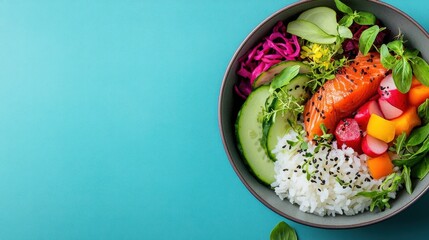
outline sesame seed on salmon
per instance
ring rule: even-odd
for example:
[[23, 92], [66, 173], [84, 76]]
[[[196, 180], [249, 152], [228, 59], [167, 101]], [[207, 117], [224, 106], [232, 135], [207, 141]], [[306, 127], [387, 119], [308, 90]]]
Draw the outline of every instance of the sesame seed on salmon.
[[334, 79], [328, 81], [316, 91], [306, 104], [304, 111], [304, 123], [306, 132], [309, 139], [313, 139], [315, 135], [322, 135], [321, 124], [325, 125], [329, 133], [333, 133], [338, 122], [342, 119], [349, 116], [370, 98], [376, 94], [381, 80], [387, 75], [388, 70], [383, 67], [381, 63], [379, 54], [375, 52], [371, 52], [364, 56], [359, 54], [351, 64], [341, 69], [336, 75]]

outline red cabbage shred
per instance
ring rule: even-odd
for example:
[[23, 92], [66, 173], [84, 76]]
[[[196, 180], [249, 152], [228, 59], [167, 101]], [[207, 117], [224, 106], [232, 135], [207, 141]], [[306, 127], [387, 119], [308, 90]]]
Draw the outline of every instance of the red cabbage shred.
[[241, 78], [234, 88], [237, 94], [244, 99], [250, 94], [254, 80], [263, 72], [267, 70], [272, 66], [282, 61], [289, 60], [296, 60], [300, 53], [300, 47], [297, 36], [286, 33], [286, 27], [281, 20], [274, 27], [271, 33], [253, 48], [249, 50], [246, 54], [239, 59], [239, 69], [237, 73]]

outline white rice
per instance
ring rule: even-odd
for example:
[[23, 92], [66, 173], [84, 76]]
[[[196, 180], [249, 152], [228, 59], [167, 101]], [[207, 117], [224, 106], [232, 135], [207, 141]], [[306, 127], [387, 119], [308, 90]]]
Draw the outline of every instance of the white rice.
[[[333, 142], [331, 149], [322, 147], [318, 153], [314, 153], [315, 146], [309, 143], [306, 152], [314, 154], [314, 160], [305, 165], [305, 161], [309, 157], [305, 157], [299, 146], [290, 146], [287, 141], [296, 141], [297, 132], [291, 131], [278, 141], [276, 148], [273, 151], [277, 158], [275, 165], [275, 181], [272, 185], [276, 193], [282, 200], [287, 199], [293, 204], [298, 204], [301, 211], [312, 213], [322, 216], [329, 215], [333, 216], [338, 215], [353, 215], [365, 211], [371, 205], [371, 199], [360, 196], [356, 196], [357, 192], [377, 190], [383, 179], [375, 180], [369, 174], [366, 164], [367, 157], [365, 154], [359, 155], [351, 148], [346, 147], [338, 148], [336, 141]], [[310, 174], [307, 174], [307, 169]]]

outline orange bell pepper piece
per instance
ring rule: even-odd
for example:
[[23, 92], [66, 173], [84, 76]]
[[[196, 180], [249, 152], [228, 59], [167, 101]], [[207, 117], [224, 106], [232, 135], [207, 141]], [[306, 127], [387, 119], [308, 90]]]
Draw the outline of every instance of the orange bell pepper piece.
[[379, 179], [393, 173], [393, 164], [387, 152], [377, 157], [368, 159], [367, 162], [368, 169], [371, 175], [374, 179]]
[[399, 117], [392, 120], [391, 120], [395, 125], [395, 135], [398, 136], [404, 132], [405, 132], [407, 136], [409, 135], [413, 128], [420, 125], [421, 124], [421, 120], [418, 115], [417, 113], [417, 109], [415, 106], [411, 106]]

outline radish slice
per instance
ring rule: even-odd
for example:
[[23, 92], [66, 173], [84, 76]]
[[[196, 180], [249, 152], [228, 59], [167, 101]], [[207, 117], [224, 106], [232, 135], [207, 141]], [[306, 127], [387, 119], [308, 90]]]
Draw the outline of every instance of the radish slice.
[[388, 148], [388, 144], [371, 136], [367, 134], [367, 135], [364, 136], [362, 140], [362, 151], [367, 155], [370, 157], [376, 157], [381, 155], [386, 152]]
[[371, 100], [363, 105], [358, 109], [356, 114], [354, 118], [362, 130], [366, 130], [369, 119], [371, 115], [371, 114], [375, 114], [379, 116], [384, 118], [384, 116], [376, 100]]
[[379, 94], [381, 95], [386, 91], [396, 90], [397, 88], [394, 82], [392, 74], [388, 74], [380, 83], [380, 88], [378, 90]]
[[392, 76], [391, 74], [387, 76], [381, 81], [378, 91], [380, 97], [384, 99], [391, 104], [391, 105], [404, 111], [406, 110], [408, 106], [407, 102], [408, 98], [407, 94], [401, 93], [396, 87]]
[[385, 118], [386, 119], [390, 120], [399, 117], [401, 114], [402, 116], [403, 111], [389, 103], [386, 99], [382, 98], [381, 97], [378, 101], [380, 108]]

